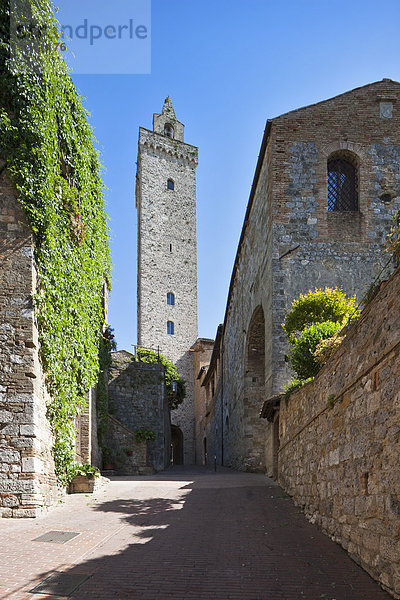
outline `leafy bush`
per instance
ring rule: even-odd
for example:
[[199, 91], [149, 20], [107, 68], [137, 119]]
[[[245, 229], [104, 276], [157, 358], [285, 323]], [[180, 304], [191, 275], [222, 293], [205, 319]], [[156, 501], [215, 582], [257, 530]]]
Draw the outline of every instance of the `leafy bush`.
[[74, 463], [69, 467], [68, 472], [68, 478], [71, 482], [74, 477], [79, 475], [86, 476], [90, 478], [97, 477], [100, 475], [99, 470], [95, 467], [89, 464], [84, 464]]
[[[165, 368], [165, 377], [169, 406], [171, 410], [176, 409], [183, 401], [186, 395], [186, 388], [185, 381], [178, 372], [175, 365], [161, 354], [149, 349], [141, 347], [136, 347], [136, 360], [147, 363], [154, 363], [161, 362]], [[174, 386], [177, 389], [174, 391]]]
[[327, 322], [317, 323], [306, 328], [304, 330], [294, 343], [289, 356], [291, 365], [299, 378], [304, 379], [315, 376], [321, 368], [321, 365], [316, 358], [314, 353], [319, 343], [323, 340], [331, 337], [342, 328], [342, 323], [328, 321]]
[[322, 340], [317, 346], [314, 353], [315, 358], [322, 367], [327, 362], [330, 357], [340, 345], [345, 337], [343, 336], [339, 336], [337, 331], [332, 337]]
[[135, 437], [137, 442], [148, 441], [155, 441], [156, 437], [154, 432], [153, 430], [142, 427], [142, 428], [136, 430], [135, 433]]
[[282, 326], [290, 342], [293, 343], [301, 333], [308, 327], [317, 323], [330, 322], [342, 325], [349, 316], [358, 316], [359, 312], [356, 307], [356, 296], [348, 298], [341, 288], [330, 288], [326, 287], [324, 290], [320, 289], [311, 290], [306, 294], [300, 295], [298, 299], [294, 300], [290, 310], [286, 311], [285, 319]]

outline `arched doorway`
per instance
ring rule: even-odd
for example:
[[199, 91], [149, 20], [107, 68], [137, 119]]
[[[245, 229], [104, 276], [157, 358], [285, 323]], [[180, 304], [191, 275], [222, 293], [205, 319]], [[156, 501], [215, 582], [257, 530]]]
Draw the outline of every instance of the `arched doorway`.
[[265, 325], [264, 312], [262, 306], [258, 306], [254, 311], [248, 329], [248, 334], [246, 343], [245, 368], [245, 389], [243, 413], [245, 443], [243, 461], [243, 469], [251, 471], [263, 471], [265, 462], [264, 452], [265, 442], [265, 426], [259, 418], [260, 410], [265, 397]]
[[172, 455], [171, 460], [172, 464], [177, 465], [183, 465], [184, 461], [183, 456], [184, 456], [183, 449], [183, 434], [180, 428], [174, 425], [171, 425], [171, 439]]

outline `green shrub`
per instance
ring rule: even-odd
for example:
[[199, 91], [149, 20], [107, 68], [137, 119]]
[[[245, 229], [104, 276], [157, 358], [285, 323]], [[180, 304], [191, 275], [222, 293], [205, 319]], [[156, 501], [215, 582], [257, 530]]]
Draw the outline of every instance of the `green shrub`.
[[358, 316], [359, 312], [356, 307], [356, 296], [348, 298], [341, 288], [330, 288], [326, 287], [324, 290], [320, 289], [311, 290], [305, 294], [300, 295], [298, 299], [294, 300], [290, 310], [286, 311], [285, 319], [282, 326], [290, 342], [293, 343], [306, 328], [317, 323], [329, 322], [336, 323], [343, 325], [346, 320], [349, 316]]
[[325, 365], [330, 357], [340, 345], [345, 337], [343, 336], [339, 336], [337, 331], [332, 337], [323, 340], [318, 344], [314, 353], [315, 358], [321, 366]]
[[148, 441], [155, 441], [156, 437], [154, 432], [153, 430], [142, 427], [142, 428], [136, 430], [135, 433], [135, 438], [137, 442]]
[[[175, 365], [161, 354], [152, 350], [138, 346], [136, 349], [136, 360], [141, 362], [150, 363], [154, 363], [161, 362], [165, 368], [165, 381], [166, 383], [168, 400], [170, 409], [173, 410], [177, 408], [183, 401], [186, 395], [186, 388], [185, 381], [178, 372]], [[174, 392], [174, 382], [176, 385], [176, 389]]]
[[314, 353], [319, 343], [323, 340], [331, 337], [342, 328], [342, 323], [328, 321], [321, 323], [317, 323], [306, 328], [295, 341], [289, 355], [290, 364], [296, 373], [299, 379], [305, 379], [309, 377], [314, 377], [320, 369], [321, 365], [316, 358]]

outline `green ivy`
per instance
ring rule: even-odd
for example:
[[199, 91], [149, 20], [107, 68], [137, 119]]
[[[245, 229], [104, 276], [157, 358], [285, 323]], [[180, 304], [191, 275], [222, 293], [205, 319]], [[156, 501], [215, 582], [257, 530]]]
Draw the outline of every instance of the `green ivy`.
[[34, 22], [46, 33], [46, 39], [39, 44], [32, 42], [32, 51], [21, 56], [21, 70], [16, 72], [10, 60], [10, 3], [2, 0], [0, 4], [0, 70], [2, 78], [0, 90], [0, 156], [14, 185], [35, 237], [35, 257], [38, 273], [38, 292], [34, 299], [40, 339], [40, 352], [48, 390], [52, 399], [47, 409], [55, 440], [53, 451], [58, 479], [63, 484], [70, 480], [75, 454], [75, 417], [83, 410], [88, 390], [96, 384], [99, 373], [99, 348], [104, 319], [102, 306], [103, 284], [110, 281], [110, 267], [107, 220], [104, 210], [104, 201], [98, 153], [93, 146], [94, 140], [85, 109], [69, 75], [60, 51], [60, 41], [50, 0], [26, 0], [23, 17]]
[[136, 354], [135, 359], [138, 361], [148, 363], [162, 363], [165, 368], [165, 379], [167, 390], [167, 395], [170, 409], [173, 410], [177, 408], [184, 400], [186, 396], [186, 386], [185, 381], [178, 372], [176, 366], [170, 361], [158, 352], [138, 346], [136, 349]]

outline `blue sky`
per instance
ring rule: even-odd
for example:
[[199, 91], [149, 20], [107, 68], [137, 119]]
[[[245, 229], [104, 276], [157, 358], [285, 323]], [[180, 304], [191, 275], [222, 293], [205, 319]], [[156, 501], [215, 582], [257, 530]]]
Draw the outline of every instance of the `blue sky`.
[[[160, 112], [166, 94], [172, 97], [178, 119], [185, 123], [185, 141], [199, 147], [199, 162], [197, 183], [198, 235], [199, 336], [214, 337], [217, 326], [223, 319], [231, 273], [266, 119], [386, 77], [400, 81], [400, 2], [396, 0], [228, 0], [152, 0], [148, 44], [151, 38], [151, 71], [147, 74], [71, 74], [90, 114], [104, 167], [103, 178], [107, 187], [107, 210], [110, 218], [113, 277], [109, 321], [115, 330], [118, 347], [129, 349], [136, 343], [136, 217], [134, 191], [138, 130], [139, 126], [152, 128], [152, 113]], [[123, 64], [130, 47], [120, 46], [120, 59], [110, 61], [107, 49], [119, 50], [112, 40], [104, 40], [93, 72]], [[115, 4], [97, 0], [95, 17], [102, 23], [102, 14], [113, 5], [115, 24], [138, 7], [129, 0], [119, 0]], [[58, 0], [60, 20], [70, 18], [73, 9], [75, 18], [93, 18], [88, 9], [89, 1]]]

